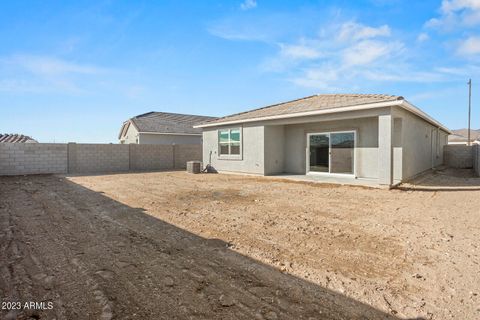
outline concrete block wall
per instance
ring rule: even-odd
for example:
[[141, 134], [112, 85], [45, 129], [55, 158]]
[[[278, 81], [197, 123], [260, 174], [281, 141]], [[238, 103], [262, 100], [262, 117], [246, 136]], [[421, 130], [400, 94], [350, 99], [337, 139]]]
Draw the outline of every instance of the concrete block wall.
[[473, 146], [461, 145], [446, 145], [444, 148], [444, 162], [447, 166], [455, 168], [473, 168]]
[[477, 144], [473, 146], [473, 168], [476, 174], [476, 175], [480, 177], [480, 145]]
[[129, 158], [129, 146], [120, 144], [83, 144], [69, 143], [69, 168], [71, 173], [93, 173], [130, 171]]
[[17, 175], [30, 174], [53, 173], [67, 173], [67, 144], [36, 144], [32, 143], [27, 144], [21, 143], [0, 143], [0, 175]]
[[186, 162], [193, 160], [202, 160], [202, 146], [197, 144], [187, 145], [139, 145], [133, 144], [129, 145], [115, 144], [78, 144], [74, 143], [64, 144], [46, 144], [0, 143], [0, 175], [42, 174], [57, 173], [101, 173], [135, 171], [182, 169], [186, 167]]
[[186, 161], [202, 161], [202, 144], [179, 144], [174, 146], [174, 169], [186, 169]]
[[169, 169], [174, 168], [173, 145], [157, 145], [135, 144], [129, 144], [130, 152], [130, 170], [156, 170]]

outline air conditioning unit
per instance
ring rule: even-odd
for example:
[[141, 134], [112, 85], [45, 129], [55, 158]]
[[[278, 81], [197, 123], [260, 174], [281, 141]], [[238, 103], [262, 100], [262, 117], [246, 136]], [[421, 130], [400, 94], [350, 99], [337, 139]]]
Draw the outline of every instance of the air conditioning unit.
[[201, 172], [202, 168], [202, 162], [200, 161], [188, 161], [187, 164], [187, 172], [190, 173], [197, 174]]

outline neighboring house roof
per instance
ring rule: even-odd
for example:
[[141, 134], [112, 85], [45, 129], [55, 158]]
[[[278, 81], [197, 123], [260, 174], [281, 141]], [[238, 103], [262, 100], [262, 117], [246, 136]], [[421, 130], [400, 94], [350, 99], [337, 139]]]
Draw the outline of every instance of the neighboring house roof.
[[389, 106], [400, 106], [414, 113], [435, 125], [450, 133], [449, 129], [444, 126], [410, 103], [400, 96], [377, 94], [323, 94], [310, 96], [303, 98], [248, 111], [231, 115], [206, 122], [195, 127], [199, 128], [246, 122], [289, 118], [346, 111], [350, 111]]
[[37, 141], [28, 136], [27, 136], [20, 134], [0, 134], [0, 143], [38, 143]]
[[200, 135], [202, 131], [199, 129], [193, 128], [194, 125], [216, 119], [215, 117], [194, 115], [162, 112], [150, 112], [133, 117], [126, 121], [122, 126], [119, 136], [119, 138], [125, 133], [131, 123], [140, 133], [153, 133], [176, 134], [196, 134]]

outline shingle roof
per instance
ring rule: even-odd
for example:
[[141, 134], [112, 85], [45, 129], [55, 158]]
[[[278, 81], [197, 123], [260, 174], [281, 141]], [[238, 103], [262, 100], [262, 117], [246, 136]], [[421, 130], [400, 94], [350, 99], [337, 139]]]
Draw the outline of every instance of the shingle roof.
[[28, 136], [23, 135], [19, 134], [0, 134], [0, 143], [38, 143], [37, 141]]
[[126, 123], [131, 122], [141, 132], [169, 133], [190, 134], [201, 134], [202, 130], [200, 129], [193, 128], [193, 125], [216, 119], [215, 117], [173, 113], [161, 112], [149, 112], [129, 119]]
[[399, 96], [380, 94], [323, 94], [321, 95], [315, 95], [299, 99], [277, 104], [271, 105], [257, 109], [231, 115], [209, 121], [208, 124], [222, 123], [224, 122], [245, 120], [272, 116], [287, 115], [312, 111], [325, 110], [374, 103], [403, 100], [403, 97]]

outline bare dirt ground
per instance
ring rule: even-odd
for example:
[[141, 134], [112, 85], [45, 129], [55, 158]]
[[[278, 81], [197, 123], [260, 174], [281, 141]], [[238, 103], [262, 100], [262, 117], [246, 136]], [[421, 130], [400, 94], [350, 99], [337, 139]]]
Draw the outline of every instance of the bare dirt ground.
[[235, 175], [191, 175], [181, 172], [167, 172], [67, 177], [52, 176], [0, 177], [0, 297], [3, 301], [35, 301], [54, 302], [50, 310], [0, 310], [0, 316], [6, 319], [320, 319], [480, 319], [480, 179], [471, 178], [471, 173], [445, 171], [390, 191], [365, 188], [302, 183]]

